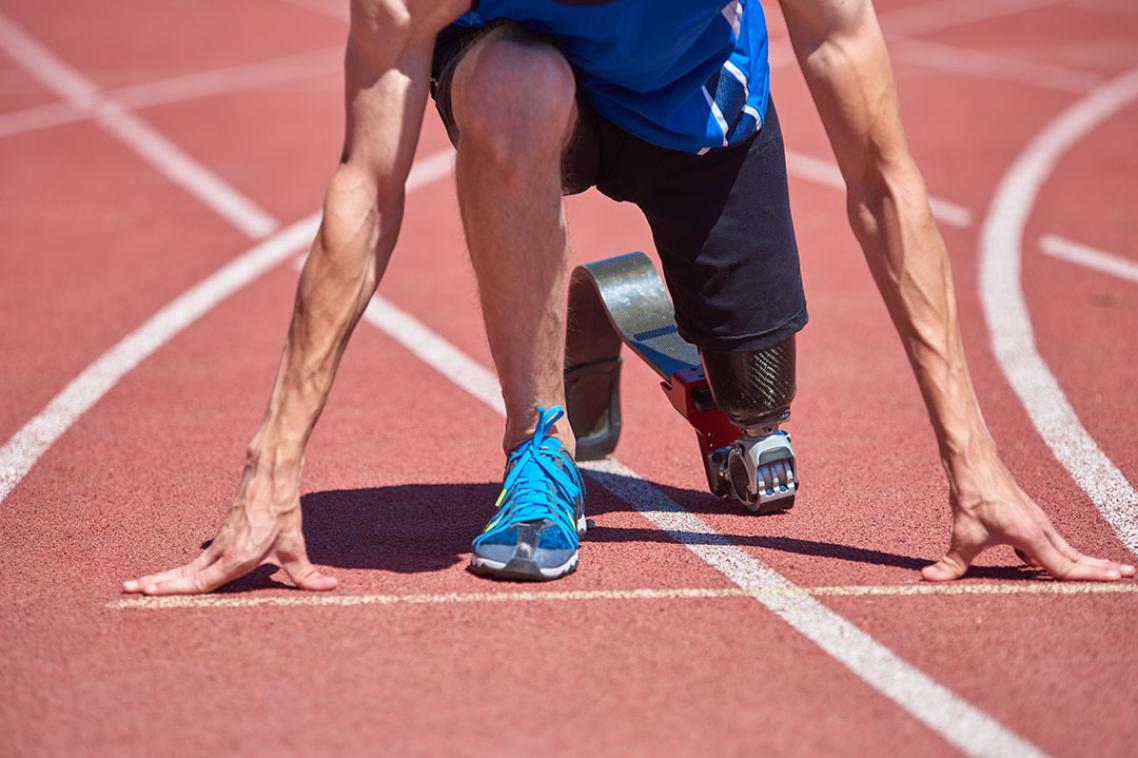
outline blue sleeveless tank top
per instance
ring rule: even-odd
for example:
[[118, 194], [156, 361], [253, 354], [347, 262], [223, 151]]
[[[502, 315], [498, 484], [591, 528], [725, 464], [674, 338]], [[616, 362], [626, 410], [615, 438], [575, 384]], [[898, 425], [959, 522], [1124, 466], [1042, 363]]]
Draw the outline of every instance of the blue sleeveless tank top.
[[761, 126], [769, 98], [768, 34], [759, 0], [551, 0], [476, 0], [473, 9], [456, 20], [456, 24], [475, 28], [497, 19], [508, 19], [550, 39], [560, 49], [576, 72], [579, 86], [598, 113], [635, 136], [662, 147], [694, 153], [738, 143], [755, 133]]

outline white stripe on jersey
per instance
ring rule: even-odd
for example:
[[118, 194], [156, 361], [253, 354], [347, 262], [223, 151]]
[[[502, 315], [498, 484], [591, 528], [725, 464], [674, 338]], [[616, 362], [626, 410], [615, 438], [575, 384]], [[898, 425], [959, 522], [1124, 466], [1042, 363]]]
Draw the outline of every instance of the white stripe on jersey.
[[706, 87], [704, 85], [702, 92], [710, 109], [711, 113], [715, 119], [723, 134], [723, 146], [725, 147], [729, 145], [727, 136], [729, 131], [729, 126], [723, 114]]
[[749, 99], [749, 84], [746, 75], [729, 59], [723, 63], [723, 68], [731, 74], [742, 84], [744, 92], [744, 100]]
[[721, 12], [732, 28], [735, 38], [738, 39], [741, 32], [741, 16], [743, 11], [741, 1], [735, 0], [724, 7]]
[[756, 131], [762, 127], [763, 120], [756, 108], [750, 105], [744, 105], [743, 112], [752, 116], [756, 122]]

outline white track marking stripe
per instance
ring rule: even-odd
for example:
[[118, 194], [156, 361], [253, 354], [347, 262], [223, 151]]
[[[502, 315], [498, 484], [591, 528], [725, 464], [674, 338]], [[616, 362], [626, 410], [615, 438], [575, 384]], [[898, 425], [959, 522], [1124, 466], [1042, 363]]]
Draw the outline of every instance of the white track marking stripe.
[[[129, 110], [277, 84], [320, 75], [339, 69], [338, 62], [342, 60], [344, 50], [338, 47], [275, 58], [251, 64], [221, 68], [139, 84], [104, 93], [104, 97]], [[90, 119], [98, 115], [91, 109], [64, 102], [30, 108], [0, 115], [0, 138], [13, 135]]]
[[164, 610], [198, 608], [231, 608], [329, 606], [351, 607], [377, 605], [439, 605], [475, 603], [582, 602], [605, 600], [625, 601], [752, 598], [764, 595], [796, 594], [831, 597], [922, 597], [929, 596], [1046, 594], [1053, 595], [1074, 595], [1138, 593], [1138, 584], [1065, 583], [1053, 582], [1010, 582], [995, 584], [951, 583], [943, 584], [869, 585], [793, 587], [642, 588], [637, 589], [556, 591], [550, 590], [423, 594], [308, 594], [237, 596], [223, 594], [157, 597], [135, 597], [109, 602], [106, 607], [112, 610]]
[[319, 222], [319, 216], [312, 216], [291, 226], [237, 258], [165, 306], [138, 328], [101, 356], [70, 383], [0, 448], [0, 503], [4, 500], [45, 452], [89, 409], [138, 364], [177, 334], [231, 294], [255, 279], [313, 238]]
[[0, 13], [0, 48], [27, 73], [67, 100], [69, 104], [92, 115], [103, 128], [144, 159], [159, 172], [213, 210], [251, 238], [258, 239], [272, 232], [278, 225], [274, 218], [136, 116], [102, 94], [96, 85], [71, 68], [4, 15]]
[[384, 298], [378, 296], [373, 298], [364, 314], [365, 320], [383, 331], [413, 354], [435, 368], [446, 367], [446, 376], [457, 383], [468, 392], [500, 414], [505, 415], [505, 408], [499, 383], [494, 374], [447, 341], [441, 339], [431, 330], [409, 314], [397, 308]]
[[[132, 368], [220, 301], [301, 247], [315, 233], [319, 215], [313, 215], [296, 223], [240, 257], [169, 305], [90, 366], [0, 449], [0, 502], [6, 497], [49, 447]], [[768, 598], [764, 604], [954, 745], [972, 755], [1039, 754], [1035, 748], [900, 659], [863, 632], [814, 600], [811, 605], [777, 603]], [[642, 488], [650, 497], [631, 505], [648, 513], [686, 516], [685, 526], [698, 525], [705, 534], [702, 541], [716, 544], [692, 545], [689, 533], [685, 544], [697, 554], [713, 558], [717, 568], [754, 586], [793, 586], [788, 581], [705, 525], [643, 480], [628, 477], [632, 472], [622, 467], [606, 481], [612, 486]], [[458, 350], [433, 334], [422, 324], [414, 352], [430, 361], [447, 362], [434, 367], [449, 376], [450, 367], [469, 375], [463, 386], [470, 386], [473, 394], [500, 411], [500, 396], [490, 393], [498, 380], [474, 360], [454, 361]], [[408, 189], [449, 173], [453, 153], [449, 150], [428, 159], [408, 180]], [[413, 317], [376, 298], [380, 306], [369, 309], [367, 320], [405, 329]], [[672, 533], [682, 543], [685, 534]]]
[[[0, 504], [49, 448], [88, 410], [138, 364], [220, 302], [311, 242], [319, 225], [320, 214], [316, 213], [291, 225], [232, 261], [164, 307], [85, 369], [0, 448]], [[426, 157], [415, 165], [407, 182], [408, 192], [449, 174], [451, 165], [451, 151], [447, 150]]]
[[1092, 501], [1128, 550], [1138, 554], [1138, 493], [1087, 432], [1037, 348], [1021, 281], [1023, 233], [1039, 191], [1064, 153], [1098, 125], [1138, 97], [1138, 69], [1133, 69], [1094, 89], [1070, 106], [1034, 137], [1000, 181], [982, 229], [980, 255], [980, 288], [981, 300], [996, 359], [1038, 432], [1061, 464]]
[[[105, 354], [67, 387], [41, 414], [18, 432], [16, 438], [33, 427], [22, 440], [11, 439], [0, 451], [2, 457], [16, 441], [18, 473], [0, 456], [0, 499], [4, 498], [47, 448], [130, 369], [220, 301], [276, 264], [314, 234], [318, 220], [315, 215], [293, 225], [219, 271], [215, 287], [206, 287], [213, 277], [184, 294]], [[809, 597], [786, 595], [758, 599], [905, 709], [965, 752], [976, 755], [1039, 754], [1035, 748], [900, 659], [856, 627]], [[96, 110], [101, 124], [226, 218], [253, 236], [268, 234], [277, 222], [191, 159], [146, 124], [101, 96], [96, 88], [0, 14], [0, 45], [23, 67], [75, 105]], [[746, 579], [752, 586], [792, 586], [786, 579], [719, 535], [621, 464], [611, 461], [602, 464], [607, 484], [648, 499], [632, 502], [641, 511], [688, 528], [701, 524], [705, 533], [702, 545], [685, 544], [740, 584]], [[32, 457], [26, 453], [40, 447]]]
[[587, 466], [592, 473], [602, 475], [602, 484], [743, 589], [756, 590], [755, 599], [904, 710], [966, 754], [977, 756], [1034, 756], [1042, 754], [1036, 747], [911, 665], [849, 621], [805, 593], [799, 592], [789, 580], [709, 527], [702, 519], [686, 510], [623, 465], [611, 459]]
[[140, 118], [130, 113], [117, 104], [106, 102], [99, 107], [96, 121], [109, 132], [117, 137], [148, 162], [162, 175], [185, 190], [251, 239], [261, 239], [275, 230], [279, 224], [276, 219], [161, 134]]
[[[859, 628], [802, 591], [782, 575], [710, 527], [705, 521], [685, 509], [623, 464], [611, 459], [582, 465], [602, 485], [740, 587], [752, 593], [757, 600], [886, 697], [966, 754], [980, 756], [1041, 756], [1037, 748], [909, 664]], [[447, 378], [500, 413], [504, 413], [498, 382], [492, 371], [464, 355], [459, 350], [409, 314], [377, 295], [365, 318]]]
[[768, 64], [772, 71], [797, 63], [797, 59], [792, 46], [788, 40], [784, 39], [770, 39], [768, 42]]
[[1048, 255], [1132, 282], [1138, 283], [1138, 264], [1134, 261], [1109, 253], [1054, 235], [1045, 235], [1040, 242], [1041, 250]]
[[1082, 94], [1103, 80], [1098, 74], [1077, 69], [1015, 58], [979, 50], [972, 50], [906, 37], [895, 37], [889, 39], [889, 50], [894, 60], [960, 75], [968, 75], [993, 80], [1004, 80], [1067, 92]]
[[[790, 149], [786, 149], [787, 168], [790, 174], [802, 179], [814, 182], [844, 192], [847, 188], [838, 166], [831, 162]], [[934, 217], [941, 222], [959, 228], [966, 228], [972, 225], [973, 221], [970, 211], [962, 206], [942, 199], [930, 196], [929, 201]]]
[[300, 7], [345, 22], [349, 21], [349, 4], [343, 0], [282, 0], [294, 6]]
[[1088, 10], [1106, 13], [1111, 13], [1130, 16], [1138, 16], [1138, 7], [1136, 7], [1132, 0], [1066, 0], [1065, 4], [1082, 10]]
[[888, 32], [893, 34], [918, 35], [997, 17], [1014, 14], [1041, 7], [1057, 4], [1061, 0], [941, 0], [936, 2], [913, 5], [883, 14], [880, 18], [881, 25]]

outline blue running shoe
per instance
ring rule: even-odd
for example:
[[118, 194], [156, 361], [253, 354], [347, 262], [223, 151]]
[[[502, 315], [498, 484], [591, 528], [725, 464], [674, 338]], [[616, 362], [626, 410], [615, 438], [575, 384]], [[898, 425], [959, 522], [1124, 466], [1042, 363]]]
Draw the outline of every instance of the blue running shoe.
[[538, 406], [539, 419], [533, 437], [522, 443], [509, 455], [503, 487], [496, 503], [497, 511], [481, 533], [474, 539], [471, 570], [478, 574], [499, 578], [542, 581], [555, 579], [573, 572], [577, 569], [579, 538], [586, 530], [584, 510], [584, 483], [576, 464], [557, 439], [546, 436], [553, 424], [565, 414], [559, 405], [549, 409]]

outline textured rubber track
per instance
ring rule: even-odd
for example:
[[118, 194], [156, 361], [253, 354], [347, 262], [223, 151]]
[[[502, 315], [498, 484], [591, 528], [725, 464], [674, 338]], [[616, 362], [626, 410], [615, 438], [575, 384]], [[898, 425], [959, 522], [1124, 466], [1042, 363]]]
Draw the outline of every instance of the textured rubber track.
[[[288, 317], [296, 271], [283, 265], [225, 301], [131, 372], [50, 449], [0, 507], [1, 754], [516, 754], [952, 754], [949, 745], [762, 607], [747, 598], [133, 611], [108, 609], [123, 578], [190, 559], [214, 528], [232, 494], [246, 442], [259, 421]], [[790, 514], [753, 519], [708, 497], [686, 424], [665, 403], [648, 368], [625, 361], [621, 459], [732, 541], [802, 586], [906, 584], [947, 545], [947, 506], [934, 442], [902, 353], [846, 224], [842, 193], [792, 172], [792, 193], [813, 323], [799, 340], [794, 446], [810, 486]], [[0, 267], [0, 434], [5, 440], [96, 357], [175, 296], [254, 244], [86, 120], [0, 138]], [[501, 418], [365, 323], [361, 323], [307, 457], [303, 505], [310, 556], [340, 578], [342, 594], [458, 594], [498, 587], [466, 572], [470, 539], [481, 526], [501, 468]], [[898, 80], [911, 146], [934, 193], [969, 209], [972, 226], [946, 225], [968, 354], [989, 423], [1010, 466], [1078, 548], [1120, 559], [1127, 556], [1083, 494], [1053, 461], [992, 358], [976, 294], [977, 230], [996, 184], [1027, 141], [1079, 94], [1056, 86], [1052, 68], [1105, 79], [1138, 64], [1138, 16], [1111, 0], [1027, 8], [925, 31], [919, 40], [1039, 65], [947, 70], [946, 58], [898, 62]], [[1138, 652], [1133, 644], [1138, 596], [1118, 595], [822, 597], [826, 604], [937, 681], [1050, 754], [1126, 755], [1137, 738]], [[1054, 233], [1135, 260], [1136, 108], [1127, 108], [1073, 148], [1043, 187], [1025, 235], [1023, 285], [1040, 349], [1092, 436], [1132, 482], [1138, 480], [1131, 383], [1138, 346], [1138, 287], [1039, 253], [1039, 236]], [[103, 2], [97, 14], [14, 0], [1, 11], [102, 87], [123, 87], [342, 44], [338, 2], [251, 0], [239, 4]], [[142, 109], [147, 122], [285, 224], [314, 211], [341, 147], [340, 76], [332, 69], [311, 78]], [[490, 365], [452, 188], [445, 180], [413, 193], [384, 294], [483, 365]], [[592, 487], [587, 510], [598, 523], [583, 543], [580, 571], [540, 591], [727, 586], [723, 577], [601, 487]], [[652, 245], [636, 213], [591, 193], [568, 204], [574, 264]], [[791, 149], [828, 157], [826, 139], [798, 73], [778, 67], [774, 87]], [[6, 57], [0, 57], [0, 117], [57, 101]], [[993, 551], [967, 582], [1022, 582], [1037, 579], [1007, 551]], [[227, 597], [295, 596], [267, 567], [224, 591]], [[463, 429], [464, 448], [443, 471], [427, 465], [442, 427]], [[445, 136], [429, 112], [420, 156], [445, 147]], [[537, 728], [502, 730], [524, 701]], [[878, 2], [889, 30], [891, 14], [914, 2]], [[786, 37], [772, 5], [776, 60]], [[533, 698], [534, 682], [557, 698]]]

